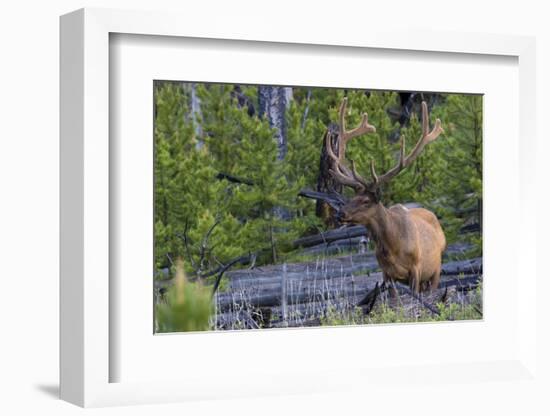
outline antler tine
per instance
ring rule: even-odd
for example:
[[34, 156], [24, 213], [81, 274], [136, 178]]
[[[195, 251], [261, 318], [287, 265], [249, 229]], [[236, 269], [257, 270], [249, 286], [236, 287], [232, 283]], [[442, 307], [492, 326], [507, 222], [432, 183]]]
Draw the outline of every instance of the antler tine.
[[[334, 169], [331, 170], [335, 171], [340, 177], [344, 176], [351, 179], [355, 177], [354, 173], [351, 171], [349, 169], [346, 165], [342, 163], [338, 157], [334, 152], [332, 148], [330, 140], [330, 136], [327, 134], [325, 141], [325, 145], [327, 153], [334, 163]], [[360, 177], [359, 175], [356, 176]]]
[[386, 182], [392, 178], [400, 172], [405, 166], [406, 159], [405, 156], [405, 137], [401, 135], [400, 140], [400, 154], [398, 163], [395, 166], [380, 177], [376, 174], [375, 167], [375, 162], [372, 158], [370, 168], [373, 182], [372, 186], [378, 186], [381, 182]]
[[400, 154], [399, 165], [400, 169], [403, 169], [405, 162], [405, 147], [406, 149], [405, 142], [405, 136], [403, 135], [401, 135], [400, 140]]
[[327, 133], [325, 140], [325, 145], [327, 153], [334, 163], [336, 170], [340, 171], [342, 166], [344, 166], [340, 164], [340, 159], [334, 152], [332, 148], [331, 139], [330, 135], [328, 134]]
[[371, 159], [370, 167], [371, 175], [373, 180], [373, 184], [376, 185], [378, 184], [379, 180], [375, 170], [375, 163], [374, 159]]
[[332, 169], [329, 169], [330, 174], [336, 178], [342, 185], [348, 186], [354, 189], [359, 192], [364, 190], [365, 186], [354, 178], [351, 177], [343, 174], [340, 171]]
[[355, 137], [368, 133], [372, 132], [376, 132], [376, 128], [368, 123], [368, 114], [364, 113], [361, 120], [360, 125], [355, 128], [351, 130], [344, 132], [344, 139], [346, 142]]
[[443, 128], [442, 128], [440, 119], [436, 119], [434, 126], [434, 127], [430, 133], [426, 136], [426, 142], [428, 143], [435, 140], [439, 137], [440, 134], [444, 132]]
[[340, 105], [340, 109], [338, 112], [340, 119], [340, 136], [343, 142], [348, 142], [349, 140], [366, 133], [372, 133], [376, 132], [376, 127], [370, 124], [369, 123], [369, 117], [367, 113], [364, 113], [361, 118], [361, 121], [358, 126], [350, 130], [346, 130], [346, 112], [348, 104], [348, 97], [344, 97]]
[[337, 156], [332, 148], [331, 136], [327, 134], [325, 140], [325, 144], [327, 153], [333, 162], [333, 168], [329, 171], [338, 181], [344, 185], [352, 187], [358, 191], [367, 189], [369, 186], [366, 180], [359, 175], [352, 160], [350, 162], [352, 166], [351, 170], [344, 162], [346, 151], [346, 145], [348, 141], [357, 136], [371, 132], [375, 132], [376, 128], [368, 123], [368, 114], [363, 114], [360, 124], [352, 130], [347, 131], [345, 119], [348, 100], [345, 96], [339, 108], [339, 126], [338, 149]]
[[[429, 120], [427, 104], [424, 100], [422, 103], [422, 135], [409, 155], [405, 157], [405, 137], [401, 136], [400, 156], [398, 164], [377, 179], [377, 183], [387, 182], [399, 173], [405, 168], [411, 165], [414, 161], [421, 153], [427, 144], [436, 140], [443, 131], [440, 119], [436, 119], [433, 129], [429, 131]], [[375, 173], [374, 172], [371, 168], [371, 173]]]
[[339, 110], [339, 120], [340, 132], [340, 136], [342, 139], [345, 135], [346, 127], [345, 119], [345, 115], [347, 107], [348, 98], [344, 97], [341, 103]]
[[427, 104], [424, 100], [422, 103], [422, 119], [423, 137], [425, 138], [426, 144], [437, 139], [441, 133], [445, 132], [442, 128], [440, 119], [436, 119], [434, 126], [431, 132], [429, 130], [429, 120]]
[[421, 105], [422, 121], [422, 135], [423, 137], [429, 134], [429, 118], [427, 105], [425, 101], [422, 101]]

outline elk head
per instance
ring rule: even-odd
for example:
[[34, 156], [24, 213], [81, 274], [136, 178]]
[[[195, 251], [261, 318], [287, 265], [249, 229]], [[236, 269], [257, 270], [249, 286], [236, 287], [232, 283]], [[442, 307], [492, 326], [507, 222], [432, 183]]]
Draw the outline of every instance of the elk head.
[[421, 153], [427, 144], [437, 139], [443, 131], [440, 120], [437, 119], [432, 130], [430, 131], [427, 105], [423, 100], [422, 105], [422, 135], [410, 153], [405, 156], [405, 138], [401, 135], [400, 142], [400, 153], [399, 160], [395, 166], [382, 175], [376, 173], [374, 160], [371, 160], [370, 166], [371, 180], [367, 182], [357, 171], [352, 159], [349, 167], [345, 161], [345, 153], [347, 142], [353, 138], [364, 134], [376, 132], [376, 128], [368, 123], [368, 114], [363, 114], [360, 125], [352, 130], [346, 130], [345, 117], [348, 98], [344, 98], [339, 110], [339, 122], [340, 126], [338, 148], [336, 155], [327, 136], [325, 143], [327, 152], [333, 163], [329, 173], [342, 184], [355, 190], [356, 196], [341, 208], [338, 214], [339, 222], [366, 224], [380, 206], [381, 187], [406, 168], [411, 165]]

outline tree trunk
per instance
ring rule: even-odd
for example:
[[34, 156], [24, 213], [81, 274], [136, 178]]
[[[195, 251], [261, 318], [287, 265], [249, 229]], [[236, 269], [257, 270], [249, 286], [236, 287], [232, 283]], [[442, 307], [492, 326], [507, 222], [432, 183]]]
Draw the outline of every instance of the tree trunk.
[[[292, 96], [292, 87], [266, 86], [258, 86], [259, 114], [260, 117], [266, 117], [270, 126], [275, 130], [274, 137], [277, 144], [277, 157], [279, 161], [283, 161], [286, 155], [288, 146], [287, 139], [286, 112], [289, 107]], [[290, 219], [290, 212], [282, 207], [275, 207], [273, 213], [276, 218], [285, 219]]]
[[259, 112], [259, 117], [267, 117], [270, 127], [275, 129], [275, 138], [278, 148], [278, 159], [283, 160], [287, 152], [286, 111], [290, 105], [292, 97], [292, 87], [264, 86], [258, 86]]
[[191, 115], [195, 131], [195, 137], [197, 141], [196, 146], [197, 149], [201, 149], [204, 143], [202, 139], [202, 127], [200, 123], [200, 120], [202, 116], [200, 104], [200, 99], [197, 94], [197, 84], [192, 82], [191, 87], [191, 101], [190, 105], [191, 109]]
[[[322, 193], [331, 194], [335, 193], [342, 194], [343, 190], [343, 186], [333, 178], [329, 171], [332, 165], [332, 162], [327, 152], [325, 143], [328, 135], [330, 136], [330, 143], [335, 154], [338, 154], [339, 138], [339, 130], [338, 125], [331, 123], [328, 127], [321, 144], [321, 152], [319, 170], [319, 174], [317, 182], [317, 191]], [[317, 200], [316, 207], [316, 216], [321, 217], [327, 226], [336, 226], [337, 224], [335, 217], [336, 210], [323, 200]]]

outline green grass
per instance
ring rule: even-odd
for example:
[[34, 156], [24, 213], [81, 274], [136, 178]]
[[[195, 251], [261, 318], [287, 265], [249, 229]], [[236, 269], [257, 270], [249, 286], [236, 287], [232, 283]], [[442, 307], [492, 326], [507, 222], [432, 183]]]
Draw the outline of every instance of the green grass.
[[364, 315], [360, 307], [356, 307], [351, 310], [346, 310], [340, 311], [331, 307], [321, 319], [321, 325], [327, 326], [348, 325], [378, 324], [399, 323], [424, 322], [450, 321], [467, 320], [478, 320], [483, 318], [482, 297], [482, 289], [481, 284], [468, 295], [468, 303], [462, 303], [452, 302], [446, 305], [440, 302], [436, 305], [439, 315], [433, 313], [424, 308], [421, 309], [419, 315], [415, 315], [407, 314], [405, 310], [402, 306], [395, 307], [391, 306], [386, 302], [379, 302], [368, 315]]

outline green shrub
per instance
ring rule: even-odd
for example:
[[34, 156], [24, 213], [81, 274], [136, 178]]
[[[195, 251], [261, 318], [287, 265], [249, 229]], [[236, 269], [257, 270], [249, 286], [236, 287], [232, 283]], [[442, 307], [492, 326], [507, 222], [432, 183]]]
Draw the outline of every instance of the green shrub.
[[203, 331], [211, 329], [210, 324], [211, 317], [213, 313], [213, 303], [211, 299], [211, 290], [200, 283], [202, 282], [190, 282], [186, 280], [183, 267], [183, 263], [181, 260], [176, 263], [176, 271], [175, 284], [169, 289], [165, 295], [164, 302], [156, 304], [156, 320], [157, 332], [176, 332]]

